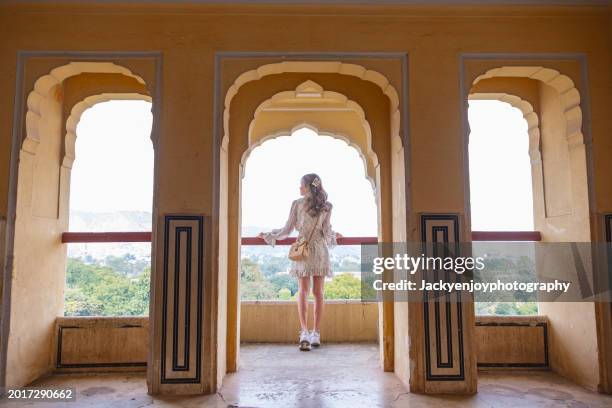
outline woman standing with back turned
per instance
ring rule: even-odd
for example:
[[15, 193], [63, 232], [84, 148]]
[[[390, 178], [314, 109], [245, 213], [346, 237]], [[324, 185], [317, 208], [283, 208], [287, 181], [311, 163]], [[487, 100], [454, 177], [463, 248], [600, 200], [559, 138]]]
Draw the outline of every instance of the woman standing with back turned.
[[[333, 277], [331, 267], [328, 246], [332, 247], [337, 245], [337, 239], [343, 236], [332, 230], [330, 222], [332, 204], [327, 201], [327, 194], [324, 189], [320, 178], [317, 174], [311, 173], [302, 176], [300, 186], [300, 193], [302, 197], [293, 201], [288, 219], [284, 227], [267, 233], [260, 233], [258, 237], [263, 238], [267, 244], [274, 246], [277, 240], [286, 239], [295, 228], [299, 233], [297, 239], [298, 243], [307, 239], [309, 243], [309, 253], [305, 260], [291, 261], [290, 275], [298, 278], [299, 283], [298, 290], [297, 303], [301, 329], [299, 335], [299, 348], [304, 351], [310, 350], [312, 346], [317, 347], [321, 343], [319, 330], [322, 319], [325, 277]], [[310, 289], [310, 282], [311, 276], [313, 281], [312, 290], [315, 299], [314, 308], [314, 328], [310, 333], [307, 326], [308, 301], [307, 300]]]

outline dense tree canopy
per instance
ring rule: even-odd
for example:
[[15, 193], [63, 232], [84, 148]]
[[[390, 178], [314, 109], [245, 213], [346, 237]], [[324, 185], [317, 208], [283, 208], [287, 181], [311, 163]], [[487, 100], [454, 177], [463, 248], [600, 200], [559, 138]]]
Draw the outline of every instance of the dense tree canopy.
[[[76, 259], [72, 258], [68, 259], [66, 282], [64, 315], [69, 316], [115, 316], [148, 315], [149, 309], [149, 292], [151, 271], [149, 262], [127, 254], [123, 256], [108, 256], [102, 261], [89, 258]], [[266, 259], [258, 260], [243, 258], [241, 262], [241, 274], [240, 291], [242, 300], [294, 300], [298, 289], [297, 280], [286, 273], [287, 262], [279, 258], [269, 264]], [[359, 271], [358, 264], [351, 260], [344, 260], [339, 263], [334, 279], [325, 283], [325, 299], [351, 299], [358, 300], [362, 298], [360, 277], [351, 271]], [[495, 301], [480, 295], [476, 305], [477, 314], [506, 315], [533, 315], [538, 313], [537, 303], [528, 301], [519, 297], [506, 302]], [[493, 277], [500, 273], [515, 276], [520, 279], [529, 279], [533, 274], [534, 266], [525, 258], [517, 259], [488, 259], [488, 271], [494, 271], [488, 277]]]

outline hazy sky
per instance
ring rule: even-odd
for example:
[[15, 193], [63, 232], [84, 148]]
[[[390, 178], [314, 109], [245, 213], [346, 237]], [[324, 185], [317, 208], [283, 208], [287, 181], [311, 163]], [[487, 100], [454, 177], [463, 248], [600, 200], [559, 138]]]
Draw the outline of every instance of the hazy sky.
[[118, 100], [98, 104], [84, 112], [77, 126], [76, 157], [71, 175], [70, 209], [101, 212], [105, 211], [132, 210], [151, 211], [152, 205], [153, 170], [153, 148], [150, 136], [152, 123], [151, 104], [143, 101], [122, 101]]
[[334, 206], [332, 213], [332, 227], [346, 236], [377, 236], [377, 219], [374, 192], [370, 183], [366, 178], [364, 164], [357, 150], [351, 147], [344, 141], [327, 136], [320, 136], [308, 129], [297, 130], [292, 136], [285, 136], [268, 140], [253, 151], [248, 159], [242, 186], [242, 222], [243, 226], [282, 227], [288, 217], [291, 201], [299, 197], [299, 185], [301, 177], [308, 173], [317, 173], [321, 178], [323, 186], [328, 193], [328, 199]]
[[[292, 200], [299, 197], [299, 180], [304, 173], [314, 172], [319, 174], [334, 206], [332, 217], [332, 227], [346, 236], [376, 236], [377, 220], [373, 189], [366, 179], [363, 163], [357, 151], [342, 140], [317, 135], [306, 128], [289, 135], [266, 141], [252, 152], [248, 160], [242, 186], [243, 199], [242, 214], [242, 226], [255, 226], [267, 229], [281, 227], [286, 221]], [[77, 128], [76, 160], [73, 167], [71, 182], [71, 209], [94, 211], [139, 210], [151, 211], [153, 176], [153, 151], [150, 135], [152, 117], [149, 103], [141, 101], [114, 101], [99, 104], [84, 113]], [[485, 101], [470, 101], [469, 117], [471, 130], [470, 143], [470, 169], [473, 230], [533, 230], [530, 167], [528, 153], [527, 125], [519, 111], [504, 103]]]
[[468, 114], [471, 131], [469, 149], [471, 213], [472, 219], [472, 230], [533, 230], [533, 207], [530, 159], [528, 153], [529, 142], [527, 131], [527, 124], [523, 117], [522, 112], [506, 103], [494, 101], [470, 101]]

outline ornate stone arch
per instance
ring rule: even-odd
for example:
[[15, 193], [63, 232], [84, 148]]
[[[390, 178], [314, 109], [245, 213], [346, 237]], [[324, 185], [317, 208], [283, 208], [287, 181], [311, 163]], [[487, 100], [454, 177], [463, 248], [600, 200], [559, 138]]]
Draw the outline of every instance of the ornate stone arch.
[[[241, 162], [243, 169], [252, 151], [266, 142], [277, 138], [290, 135], [299, 130], [306, 128], [316, 133], [320, 136], [326, 136], [346, 142], [348, 146], [355, 149], [361, 158], [364, 168], [364, 175], [372, 187], [374, 193], [376, 189], [375, 180], [368, 172], [367, 160], [365, 155], [360, 146], [352, 142], [351, 138], [343, 133], [332, 130], [322, 129], [308, 122], [302, 122], [291, 128], [285, 129], [281, 129], [259, 140], [248, 148], [243, 154]], [[241, 173], [241, 178], [243, 178], [245, 174]]]
[[[25, 377], [44, 371], [53, 358], [54, 349], [36, 348], [38, 344], [52, 344], [54, 333], [51, 329], [56, 318], [61, 312], [61, 302], [58, 296], [65, 284], [65, 277], [59, 271], [65, 268], [66, 248], [60, 244], [60, 234], [68, 229], [67, 204], [69, 181], [69, 169], [63, 167], [64, 108], [66, 108], [63, 92], [66, 79], [83, 74], [117, 74], [130, 78], [149, 94], [144, 79], [125, 67], [108, 61], [109, 57], [118, 60], [135, 57], [129, 53], [118, 56], [104, 53], [57, 53], [45, 51], [42, 55], [46, 58], [48, 53], [67, 61], [79, 59], [51, 69], [45, 74], [35, 79], [31, 89], [25, 89], [25, 80], [20, 75], [28, 72], [22, 64], [31, 56], [18, 53], [18, 75], [11, 156], [9, 202], [7, 230], [7, 255], [5, 283], [7, 299], [16, 306], [3, 317], [2, 340], [5, 359], [1, 358], [2, 369], [14, 376], [11, 381], [25, 381]], [[26, 347], [20, 342], [25, 332], [23, 326], [10, 323], [35, 318], [44, 326], [45, 330], [37, 330], [35, 343]], [[46, 286], [36, 299], [24, 298], [21, 294], [36, 291], [41, 282]], [[44, 142], [53, 143], [53, 152], [49, 156]], [[13, 369], [18, 366], [27, 367], [21, 371]], [[41, 181], [40, 174], [50, 176]], [[103, 61], [91, 61], [98, 57]], [[151, 87], [159, 85], [151, 81]], [[38, 166], [41, 161], [47, 165]], [[142, 58], [142, 54], [137, 54], [137, 58]], [[159, 72], [156, 64], [155, 73]]]
[[[503, 66], [488, 70], [474, 79], [472, 86], [483, 80], [498, 77], [531, 79], [549, 87], [556, 92], [560, 109], [562, 128], [559, 140], [567, 145], [567, 164], [563, 175], [545, 172], [545, 152], [541, 139], [546, 138], [545, 130], [542, 126], [543, 120], [537, 116], [543, 112], [533, 112], [533, 106], [517, 97], [501, 93], [489, 93], [487, 99], [494, 99], [507, 102], [521, 110], [529, 126], [530, 144], [530, 154], [532, 165], [532, 176], [534, 192], [534, 222], [543, 235], [544, 240], [556, 240], [558, 231], [579, 231], [572, 239], [581, 241], [590, 239], [589, 207], [589, 188], [587, 151], [590, 140], [586, 140], [582, 131], [583, 121], [580, 93], [571, 78], [554, 69], [538, 66]], [[562, 194], [552, 192], [548, 185], [552, 180], [557, 192], [560, 184], [567, 185]], [[550, 203], [563, 202], [565, 207], [560, 211]], [[473, 99], [483, 95], [475, 93], [467, 98]], [[561, 178], [553, 180], [546, 178], [553, 174]]]
[[267, 64], [241, 74], [227, 90], [224, 102], [223, 121], [223, 135], [221, 141], [222, 146], [226, 145], [229, 132], [230, 107], [233, 99], [237, 94], [240, 88], [248, 82], [255, 81], [269, 75], [285, 73], [334, 73], [345, 75], [353, 76], [372, 83], [376, 84], [389, 99], [390, 103], [391, 125], [391, 133], [392, 139], [396, 138], [401, 141], [399, 133], [400, 125], [399, 94], [395, 88], [384, 75], [376, 71], [368, 69], [360, 65], [346, 63], [335, 61], [284, 61], [277, 63]]
[[[378, 165], [378, 158], [372, 147], [372, 134], [370, 125], [366, 119], [364, 110], [359, 104], [340, 93], [331, 91], [326, 91], [318, 84], [310, 80], [301, 84], [293, 91], [279, 92], [260, 104], [256, 109], [249, 127], [249, 148], [242, 154], [241, 163], [243, 169], [252, 150], [266, 141], [277, 137], [289, 135], [301, 128], [308, 128], [320, 135], [328, 136], [342, 140], [352, 147], [356, 149], [363, 162], [365, 175], [372, 187], [374, 192], [376, 191], [375, 170]], [[257, 120], [265, 110], [278, 110], [282, 111], [293, 110], [300, 112], [311, 110], [324, 110], [348, 111], [355, 114], [366, 139], [360, 143], [349, 137], [346, 130], [341, 130], [336, 126], [330, 126], [330, 124], [308, 120], [302, 120], [294, 121], [290, 127], [275, 128], [262, 134], [255, 134]], [[314, 108], [321, 105], [325, 106], [321, 108]]]
[[518, 109], [522, 112], [523, 116], [527, 123], [530, 142], [529, 145], [529, 154], [532, 161], [541, 161], [539, 119], [531, 103], [523, 99], [518, 96], [505, 93], [471, 93], [468, 98], [470, 100], [493, 100], [506, 103], [513, 107]]
[[541, 137], [538, 116], [530, 102], [518, 96], [505, 93], [482, 92], [484, 93], [471, 93], [468, 97], [469, 100], [493, 100], [505, 103], [521, 111], [526, 122], [529, 141], [528, 153], [530, 158], [531, 168], [534, 215], [539, 214], [545, 214], [546, 209], [544, 199], [544, 178], [542, 161], [541, 142]]
[[75, 148], [77, 135], [76, 128], [81, 119], [82, 114], [87, 110], [93, 107], [97, 104], [114, 100], [140, 100], [152, 102], [152, 98], [148, 95], [144, 95], [139, 93], [101, 93], [103, 94], [94, 95], [87, 97], [74, 105], [66, 121], [66, 134], [64, 140], [64, 155], [62, 161], [62, 166], [66, 168], [71, 169], [75, 159]]
[[[547, 172], [544, 165], [544, 182], [548, 183], [548, 178], [564, 176], [561, 183], [557, 179], [557, 190], [569, 191], [569, 197], [560, 197], [569, 203], [568, 212], [549, 212], [548, 203], [557, 201], [557, 193], [546, 200], [546, 213], [541, 213], [539, 224], [535, 218], [536, 228], [540, 230], [544, 241], [555, 242], [587, 242], [597, 238], [597, 232], [594, 223], [596, 216], [592, 142], [588, 123], [583, 123], [583, 108], [588, 119], [588, 101], [580, 99], [589, 93], [583, 76], [582, 91], [586, 93], [581, 96], [572, 79], [556, 70], [539, 66], [503, 66], [488, 70], [474, 80], [474, 84], [483, 79], [497, 77], [520, 77], [536, 80], [550, 88], [556, 93], [553, 100], [551, 91], [546, 89], [546, 101], [553, 113], [551, 122], [558, 126], [550, 131], [546, 129], [546, 120], [542, 98], [539, 102], [540, 128], [542, 140], [542, 161], [545, 166], [547, 159], [547, 143], [561, 142], [565, 145], [557, 145], [557, 152], [563, 152], [566, 156], [561, 164], [557, 164], [553, 171]], [[541, 302], [540, 313], [546, 315], [550, 325], [555, 328], [551, 333], [551, 340], [550, 367], [556, 373], [587, 386], [601, 383], [603, 368], [602, 357], [605, 353], [605, 345], [609, 343], [609, 330], [602, 329], [609, 320], [609, 308], [598, 308], [599, 304], [586, 302], [567, 304], [560, 302]], [[588, 355], [577, 353], [572, 346], [579, 343], [583, 349], [600, 350]], [[581, 331], [577, 333], [572, 322], [580, 320]], [[581, 75], [586, 75], [586, 60], [581, 67]], [[570, 369], [565, 361], [574, 361]], [[558, 136], [556, 140], [548, 137], [554, 134]], [[540, 97], [544, 94], [540, 86]], [[594, 334], [585, 336], [585, 332]], [[550, 188], [546, 185], [547, 194]]]
[[[274, 77], [283, 74], [297, 74], [307, 80], [310, 75], [328, 74], [376, 92], [376, 102], [384, 104], [384, 109], [373, 110], [383, 123], [379, 137], [389, 148], [389, 169], [382, 171], [377, 167], [376, 177], [382, 180], [376, 190], [377, 199], [384, 207], [378, 206], [378, 214], [380, 221], [378, 235], [384, 239], [390, 239], [393, 235], [393, 211], [407, 213], [406, 201], [396, 206], [392, 201], [395, 196], [399, 202], [404, 200], [404, 189], [408, 190], [408, 168], [403, 149], [408, 149], [406, 124], [402, 124], [404, 137], [400, 137], [400, 124], [399, 95], [393, 84], [382, 74], [359, 65], [333, 61], [289, 61], [267, 64], [240, 74], [229, 87], [218, 86], [216, 96], [219, 103], [217, 112], [221, 115], [215, 134], [216, 147], [215, 179], [217, 183], [218, 193], [215, 199], [215, 215], [218, 233], [217, 240], [213, 245], [221, 253], [227, 251], [227, 258], [219, 257], [214, 267], [221, 271], [226, 271], [227, 293], [225, 312], [227, 316], [227, 325], [219, 341], [227, 346], [219, 358], [220, 363], [217, 369], [220, 374], [237, 370], [239, 329], [237, 322], [238, 296], [235, 271], [240, 269], [236, 261], [239, 248], [236, 244], [240, 236], [236, 223], [240, 211], [235, 198], [239, 191], [236, 185], [239, 174], [235, 165], [241, 163], [243, 150], [234, 149], [233, 141], [237, 139], [241, 149], [248, 149], [249, 142], [240, 134], [233, 138], [230, 134], [230, 123], [234, 126], [234, 117], [230, 118], [233, 98], [242, 96], [238, 92], [244, 85], [257, 81], [275, 83]], [[379, 337], [390, 341], [381, 341], [381, 357], [384, 369], [388, 371], [393, 370], [393, 306], [389, 303], [382, 306], [381, 328]], [[246, 92], [249, 108], [238, 105], [236, 120], [240, 125], [241, 132], [247, 133], [251, 119], [259, 102], [250, 92], [256, 92], [248, 87]], [[321, 130], [343, 133], [312, 121], [305, 122]], [[269, 135], [277, 133], [278, 129], [292, 129], [298, 121], [269, 130]], [[390, 182], [394, 174], [398, 183]], [[394, 188], [398, 188], [397, 194], [390, 194]], [[372, 133], [378, 123], [372, 123]], [[220, 107], [222, 97], [224, 106]], [[407, 219], [402, 219], [401, 226]]]
[[582, 110], [580, 106], [580, 94], [572, 79], [556, 70], [549, 68], [538, 66], [504, 66], [497, 68], [491, 69], [479, 76], [474, 80], [473, 85], [484, 79], [499, 77], [519, 77], [537, 80], [555, 89], [559, 94], [564, 113], [566, 120], [566, 137], [570, 145], [581, 144], [585, 142], [582, 130]]
[[33, 90], [29, 94], [27, 99], [26, 128], [26, 135], [22, 144], [22, 149], [34, 155], [40, 141], [40, 132], [41, 120], [44, 114], [44, 99], [54, 96], [53, 92], [59, 92], [58, 87], [67, 78], [84, 73], [116, 73], [128, 76], [133, 78], [145, 86], [146, 84], [143, 78], [133, 73], [127, 68], [111, 62], [70, 62], [70, 63], [53, 69], [47, 74], [41, 77], [35, 82]]

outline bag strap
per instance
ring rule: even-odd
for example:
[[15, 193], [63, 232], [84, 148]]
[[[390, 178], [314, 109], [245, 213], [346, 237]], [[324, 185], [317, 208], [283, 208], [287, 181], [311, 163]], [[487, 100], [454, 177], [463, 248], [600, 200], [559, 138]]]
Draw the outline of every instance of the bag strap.
[[308, 240], [304, 241], [307, 242], [309, 242], [312, 237], [313, 234], [317, 226], [323, 211], [321, 211], [318, 216], [317, 219], [317, 220], [311, 231], [311, 233], [309, 235]]

